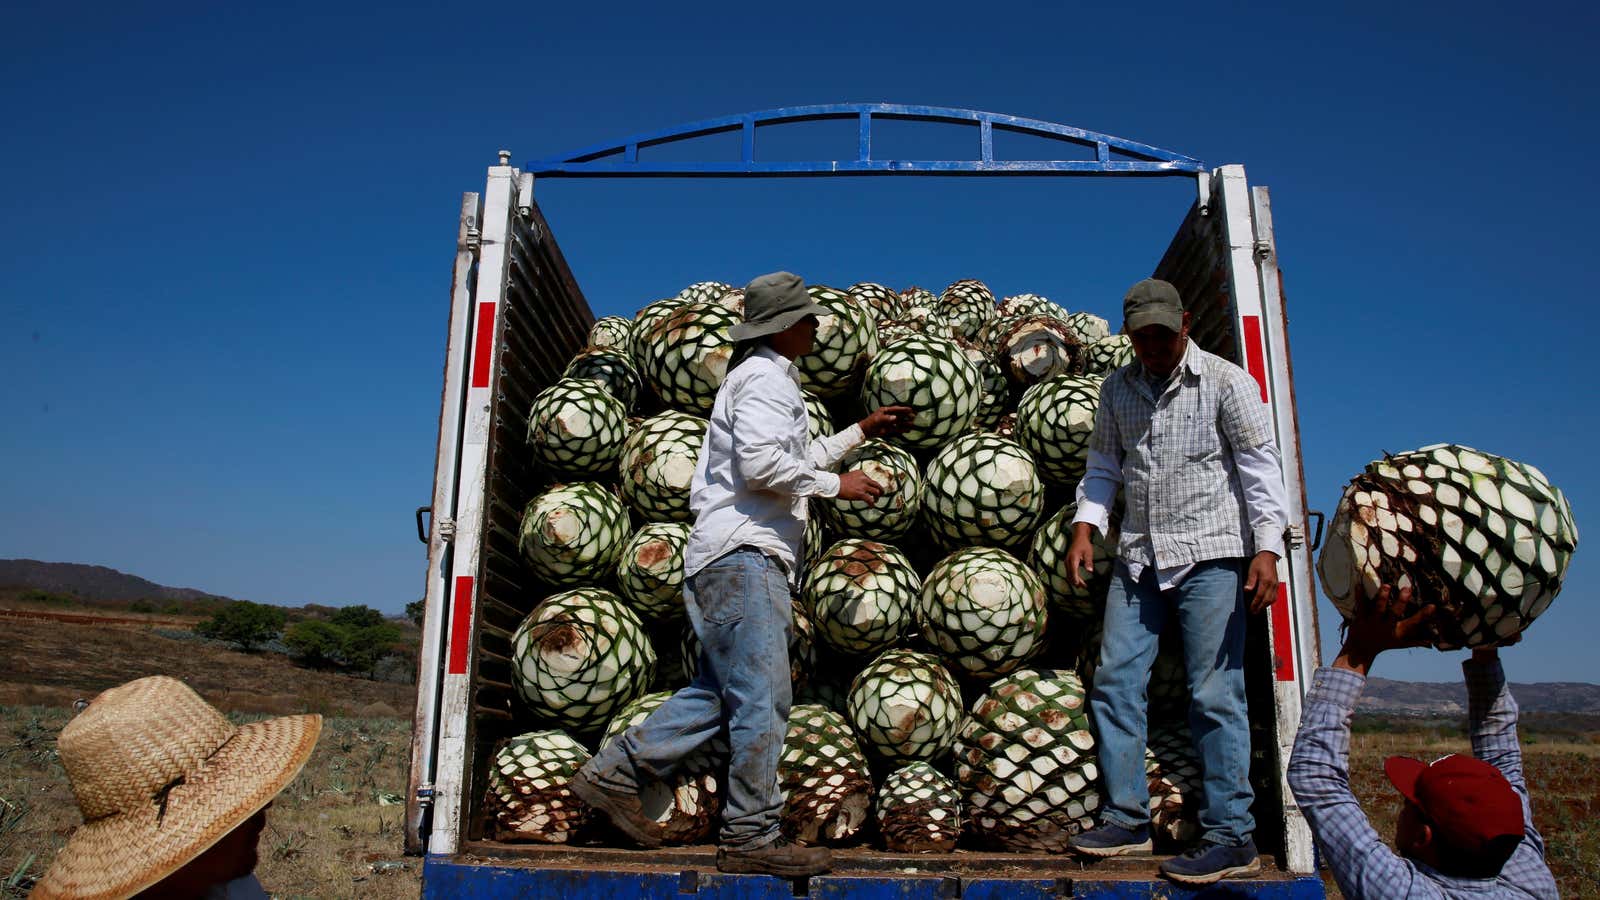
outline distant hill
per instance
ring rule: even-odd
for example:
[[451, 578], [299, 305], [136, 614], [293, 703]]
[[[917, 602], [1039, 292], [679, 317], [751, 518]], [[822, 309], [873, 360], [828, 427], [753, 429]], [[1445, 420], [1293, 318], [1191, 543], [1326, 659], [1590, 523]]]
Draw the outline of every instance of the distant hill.
[[38, 589], [60, 594], [69, 594], [87, 601], [128, 601], [144, 599], [156, 599], [186, 601], [221, 596], [200, 590], [165, 586], [107, 567], [73, 563], [59, 563], [25, 559], [0, 559], [0, 586]]
[[[1465, 714], [1467, 698], [1463, 682], [1409, 682], [1370, 677], [1358, 706], [1360, 712], [1398, 714], [1421, 716]], [[1510, 689], [1522, 711], [1530, 713], [1600, 713], [1600, 685], [1576, 682], [1542, 682], [1538, 683], [1511, 683]]]

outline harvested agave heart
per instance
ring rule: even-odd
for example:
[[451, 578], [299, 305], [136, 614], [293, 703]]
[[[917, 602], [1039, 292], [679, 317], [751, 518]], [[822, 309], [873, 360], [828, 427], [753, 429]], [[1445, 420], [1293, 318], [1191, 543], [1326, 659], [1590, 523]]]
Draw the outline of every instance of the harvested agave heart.
[[1442, 613], [1433, 644], [1440, 649], [1497, 645], [1524, 631], [1556, 598], [1579, 536], [1566, 498], [1536, 467], [1462, 446], [1440, 444], [1374, 461], [1346, 487], [1317, 567], [1325, 591], [1344, 617], [1352, 617], [1360, 595], [1372, 596], [1381, 585], [1415, 589], [1418, 602], [1435, 604]]

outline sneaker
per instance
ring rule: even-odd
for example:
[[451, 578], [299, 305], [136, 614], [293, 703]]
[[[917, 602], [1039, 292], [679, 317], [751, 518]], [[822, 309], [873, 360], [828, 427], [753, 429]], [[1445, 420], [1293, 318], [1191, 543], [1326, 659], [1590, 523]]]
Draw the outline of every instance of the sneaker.
[[1149, 855], [1152, 850], [1152, 843], [1147, 825], [1132, 830], [1112, 823], [1105, 823], [1096, 828], [1069, 838], [1069, 846], [1078, 853], [1097, 858], [1106, 858], [1131, 855]]
[[1247, 840], [1245, 844], [1238, 846], [1226, 846], [1208, 841], [1202, 841], [1182, 855], [1164, 861], [1160, 866], [1161, 873], [1171, 879], [1186, 884], [1209, 885], [1225, 878], [1258, 875], [1261, 871], [1260, 860], [1253, 841]]
[[663, 844], [659, 825], [645, 814], [636, 793], [621, 791], [602, 785], [586, 765], [570, 779], [569, 786], [571, 792], [588, 805], [604, 814], [617, 829], [643, 848], [656, 849]]
[[762, 874], [793, 878], [822, 874], [831, 868], [831, 851], [824, 847], [808, 847], [781, 836], [770, 843], [754, 849], [719, 848], [717, 855], [717, 867], [721, 872], [733, 874]]

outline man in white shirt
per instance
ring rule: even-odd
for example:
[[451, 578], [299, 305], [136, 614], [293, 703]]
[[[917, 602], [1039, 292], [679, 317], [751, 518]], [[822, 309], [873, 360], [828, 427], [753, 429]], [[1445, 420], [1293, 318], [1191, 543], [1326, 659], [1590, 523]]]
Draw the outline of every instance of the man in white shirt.
[[1125, 495], [1117, 565], [1107, 597], [1100, 657], [1091, 696], [1104, 789], [1100, 826], [1072, 838], [1073, 849], [1092, 858], [1151, 852], [1145, 758], [1147, 733], [1147, 683], [1165, 622], [1174, 617], [1181, 634], [1191, 696], [1189, 722], [1203, 774], [1204, 800], [1200, 815], [1201, 840], [1185, 854], [1162, 862], [1162, 874], [1183, 883], [1204, 884], [1259, 872], [1249, 783], [1250, 737], [1244, 678], [1245, 612], [1261, 612], [1275, 599], [1287, 517], [1281, 466], [1270, 415], [1257, 383], [1238, 366], [1200, 349], [1188, 337], [1191, 320], [1172, 284], [1149, 278], [1133, 286], [1124, 299], [1125, 325], [1137, 360], [1105, 378], [1085, 475], [1078, 487], [1073, 541], [1066, 564], [1075, 584], [1082, 586], [1082, 569], [1093, 564], [1092, 529], [1106, 530], [1119, 486]]
[[717, 864], [722, 871], [797, 877], [825, 872], [832, 865], [829, 850], [796, 845], [780, 834], [778, 824], [783, 801], [776, 774], [792, 695], [787, 647], [792, 629], [790, 584], [795, 582], [809, 497], [873, 500], [883, 489], [859, 470], [836, 475], [827, 470], [863, 439], [898, 433], [910, 425], [913, 411], [904, 407], [883, 407], [839, 434], [808, 442], [808, 421], [794, 360], [812, 349], [818, 317], [831, 314], [813, 302], [800, 277], [781, 271], [755, 279], [745, 289], [745, 321], [731, 330], [738, 361], [718, 391], [693, 482], [691, 501], [696, 520], [685, 551], [685, 607], [703, 649], [696, 680], [601, 750], [573, 779], [572, 790], [643, 847], [660, 846], [659, 830], [638, 801], [641, 781], [668, 779], [679, 761], [704, 746], [726, 725], [731, 748]]

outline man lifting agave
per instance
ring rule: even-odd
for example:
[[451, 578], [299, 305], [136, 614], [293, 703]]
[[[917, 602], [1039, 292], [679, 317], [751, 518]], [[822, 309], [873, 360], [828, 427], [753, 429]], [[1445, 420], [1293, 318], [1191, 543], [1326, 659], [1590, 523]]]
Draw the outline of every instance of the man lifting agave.
[[719, 388], [693, 480], [691, 503], [696, 519], [685, 550], [685, 607], [703, 651], [696, 680], [602, 750], [573, 777], [572, 790], [643, 847], [660, 846], [660, 831], [638, 800], [642, 779], [669, 779], [677, 764], [727, 728], [731, 752], [718, 862], [723, 871], [796, 877], [820, 873], [830, 868], [829, 850], [793, 844], [778, 831], [783, 799], [776, 776], [791, 698], [788, 640], [792, 627], [789, 583], [795, 576], [810, 496], [873, 501], [883, 489], [859, 470], [836, 475], [827, 470], [863, 439], [899, 433], [912, 423], [911, 409], [884, 406], [839, 434], [808, 442], [808, 420], [793, 360], [812, 350], [818, 316], [830, 314], [813, 302], [801, 278], [783, 271], [755, 279], [745, 289], [744, 322], [731, 328], [738, 362]]
[[1279, 454], [1258, 385], [1242, 369], [1197, 347], [1188, 337], [1191, 320], [1172, 284], [1149, 278], [1133, 286], [1124, 299], [1125, 329], [1137, 360], [1113, 372], [1104, 382], [1084, 477], [1078, 487], [1073, 541], [1066, 562], [1075, 585], [1083, 586], [1082, 569], [1093, 564], [1092, 529], [1106, 530], [1119, 485], [1125, 500], [1117, 564], [1106, 602], [1103, 640], [1091, 697], [1105, 797], [1100, 826], [1071, 839], [1072, 848], [1086, 856], [1105, 857], [1151, 852], [1145, 758], [1147, 731], [1146, 687], [1162, 630], [1170, 618], [1180, 628], [1191, 697], [1189, 723], [1204, 775], [1200, 842], [1186, 853], [1162, 863], [1161, 873], [1180, 882], [1201, 884], [1259, 872], [1249, 780], [1250, 742], [1244, 673], [1245, 611], [1261, 612], [1275, 599], [1287, 517]]

